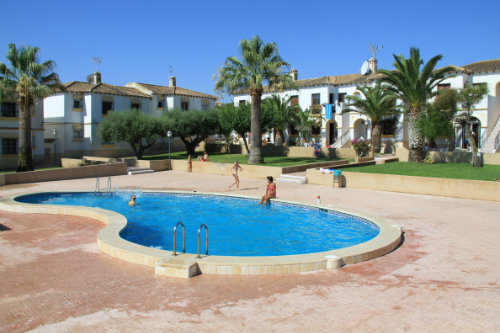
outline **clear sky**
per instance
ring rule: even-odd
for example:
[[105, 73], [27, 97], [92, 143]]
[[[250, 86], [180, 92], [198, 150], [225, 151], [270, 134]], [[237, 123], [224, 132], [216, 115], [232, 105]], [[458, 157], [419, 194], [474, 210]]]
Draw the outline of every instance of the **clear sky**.
[[5, 62], [5, 54], [9, 43], [37, 46], [42, 50], [41, 60], [55, 60], [61, 81], [84, 80], [95, 68], [91, 62], [92, 57], [101, 57], [102, 82], [117, 85], [134, 82], [168, 85], [171, 64], [178, 86], [215, 95], [213, 77], [228, 55], [238, 55], [238, 44], [241, 39], [248, 39], [257, 34], [266, 42], [277, 42], [282, 58], [299, 71], [299, 79], [354, 73], [358, 73], [363, 62], [370, 57], [369, 44], [383, 45], [377, 56], [380, 68], [392, 68], [393, 53], [407, 55], [411, 46], [419, 47], [424, 61], [437, 54], [443, 54], [443, 61], [437, 65], [464, 65], [472, 62], [500, 57], [500, 0], [433, 0], [405, 1], [381, 0], [277, 1], [273, 0], [231, 1], [190, 1], [122, 0], [78, 1], [2, 0], [0, 7], [0, 61]]

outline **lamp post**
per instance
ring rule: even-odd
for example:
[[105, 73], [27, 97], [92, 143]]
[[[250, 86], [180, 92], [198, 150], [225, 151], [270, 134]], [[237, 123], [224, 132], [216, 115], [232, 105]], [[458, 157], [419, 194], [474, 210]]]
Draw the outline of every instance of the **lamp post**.
[[169, 131], [167, 131], [167, 134], [169, 146], [169, 161], [171, 158], [171, 154], [170, 145], [172, 133], [169, 129]]
[[59, 129], [55, 128], [52, 130], [52, 134], [54, 135], [54, 163], [57, 167], [57, 138], [58, 130]]

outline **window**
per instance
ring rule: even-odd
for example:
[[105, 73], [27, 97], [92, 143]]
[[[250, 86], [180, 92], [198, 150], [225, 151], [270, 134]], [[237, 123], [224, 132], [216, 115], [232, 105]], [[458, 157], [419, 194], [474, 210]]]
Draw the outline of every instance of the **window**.
[[76, 98], [73, 102], [73, 108], [76, 109], [80, 109], [81, 107], [81, 100], [77, 99]]
[[396, 124], [397, 118], [393, 116], [392, 117], [388, 117], [382, 120], [382, 135], [395, 135], [396, 129]]
[[77, 140], [78, 141], [83, 139], [83, 129], [82, 127], [74, 126], [73, 129], [73, 140]]
[[346, 95], [346, 93], [339, 93], [338, 96], [338, 102], [340, 103], [344, 103]]
[[113, 103], [110, 101], [103, 101], [102, 104], [102, 113], [103, 115], [107, 115], [109, 111], [111, 111], [113, 108]]
[[181, 110], [185, 111], [189, 110], [189, 102], [183, 101], [181, 101]]
[[481, 83], [473, 83], [473, 87], [487, 87], [487, 83], [483, 82]]
[[205, 111], [209, 109], [209, 104], [202, 104], [201, 109], [203, 111]]
[[311, 134], [313, 135], [317, 135], [321, 134], [321, 127], [319, 126], [314, 126], [313, 125]]
[[246, 100], [240, 100], [239, 103], [239, 105], [246, 105]]
[[299, 105], [299, 96], [297, 95], [293, 95], [292, 97], [291, 95], [290, 102], [291, 106]]
[[451, 84], [438, 84], [437, 87], [438, 92], [442, 90], [451, 89]]
[[311, 97], [312, 101], [311, 104], [314, 105], [319, 105], [320, 103], [320, 94], [312, 94], [312, 99]]
[[335, 94], [331, 93], [329, 95], [329, 104], [334, 104], [334, 95]]
[[158, 109], [162, 109], [163, 107], [163, 101], [158, 100], [157, 107]]
[[16, 117], [16, 104], [12, 102], [6, 102], [1, 104], [1, 116], [4, 117]]
[[133, 102], [132, 104], [131, 102], [131, 109], [133, 109], [140, 110], [141, 108], [141, 104], [137, 102]]
[[2, 138], [2, 153], [3, 155], [10, 154], [17, 154], [17, 139]]

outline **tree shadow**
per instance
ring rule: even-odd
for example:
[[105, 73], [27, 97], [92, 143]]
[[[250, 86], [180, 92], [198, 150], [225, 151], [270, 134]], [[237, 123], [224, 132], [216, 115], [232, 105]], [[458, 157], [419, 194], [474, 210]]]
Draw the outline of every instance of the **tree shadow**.
[[0, 224], [0, 231], [7, 231], [11, 230], [10, 228], [2, 224]]

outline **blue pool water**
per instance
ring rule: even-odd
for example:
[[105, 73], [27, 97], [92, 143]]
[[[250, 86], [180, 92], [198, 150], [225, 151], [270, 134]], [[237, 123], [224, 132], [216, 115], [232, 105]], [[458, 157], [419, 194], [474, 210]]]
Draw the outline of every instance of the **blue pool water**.
[[[186, 227], [186, 253], [197, 253], [197, 231], [202, 222], [209, 227], [209, 254], [231, 256], [274, 256], [320, 252], [347, 247], [368, 241], [378, 235], [379, 229], [376, 225], [364, 219], [343, 213], [306, 206], [288, 204], [275, 201], [269, 206], [258, 206], [256, 200], [213, 195], [160, 193], [145, 192], [136, 194], [138, 206], [130, 208], [127, 203], [132, 193], [49, 193], [29, 195], [16, 198], [17, 201], [29, 203], [86, 206], [112, 210], [125, 216], [128, 222], [125, 228], [120, 232], [120, 236], [129, 241], [142, 245], [171, 251], [173, 247], [173, 228], [178, 221], [182, 221]], [[177, 231], [177, 252], [182, 251], [182, 234], [180, 226]], [[204, 253], [204, 232], [201, 234], [201, 252]]]

